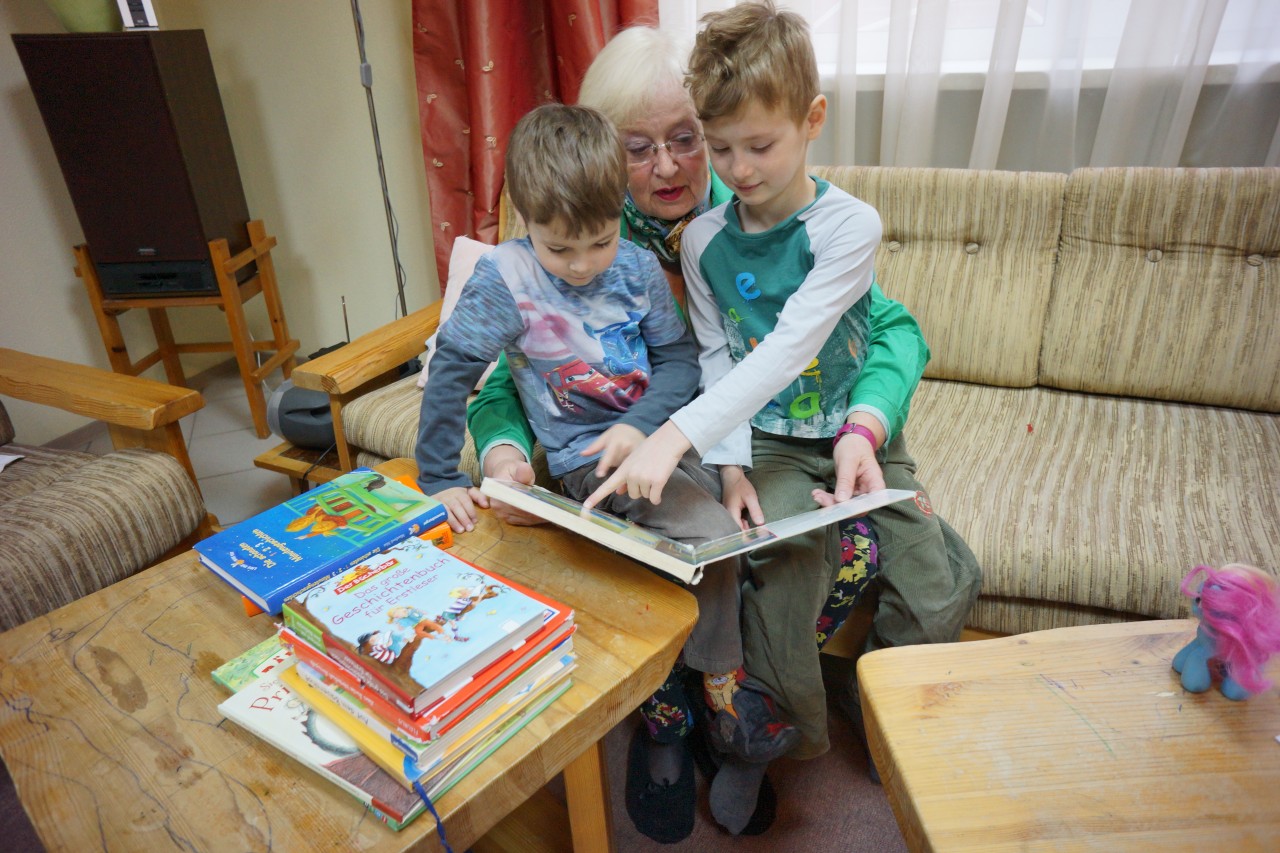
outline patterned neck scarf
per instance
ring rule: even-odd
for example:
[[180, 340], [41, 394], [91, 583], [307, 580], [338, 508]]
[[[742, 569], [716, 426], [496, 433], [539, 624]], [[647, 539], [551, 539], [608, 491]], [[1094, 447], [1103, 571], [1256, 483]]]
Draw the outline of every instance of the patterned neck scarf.
[[709, 183], [701, 201], [687, 215], [675, 220], [664, 220], [646, 214], [636, 206], [629, 190], [624, 201], [623, 214], [624, 228], [622, 236], [640, 246], [654, 252], [664, 263], [679, 264], [682, 231], [694, 218], [709, 209], [711, 183]]

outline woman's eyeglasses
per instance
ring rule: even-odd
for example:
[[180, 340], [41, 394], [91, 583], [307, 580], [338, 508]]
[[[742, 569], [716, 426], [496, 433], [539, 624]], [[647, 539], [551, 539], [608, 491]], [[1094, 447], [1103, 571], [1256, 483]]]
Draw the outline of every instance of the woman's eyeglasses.
[[646, 143], [635, 141], [627, 143], [625, 148], [629, 166], [635, 168], [651, 166], [656, 162], [658, 149], [665, 149], [673, 159], [688, 159], [703, 152], [703, 135], [690, 132], [684, 132], [662, 143]]

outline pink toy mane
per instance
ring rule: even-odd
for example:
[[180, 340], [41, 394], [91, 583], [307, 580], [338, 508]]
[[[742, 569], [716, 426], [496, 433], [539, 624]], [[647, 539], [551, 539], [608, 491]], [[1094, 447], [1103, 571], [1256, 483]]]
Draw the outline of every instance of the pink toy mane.
[[[1189, 596], [1200, 596], [1201, 622], [1215, 642], [1214, 658], [1227, 666], [1232, 677], [1245, 689], [1255, 695], [1269, 689], [1271, 682], [1262, 675], [1262, 668], [1270, 657], [1280, 652], [1280, 581], [1256, 568], [1240, 564], [1230, 564], [1218, 570], [1202, 565], [1196, 567], [1182, 581], [1181, 590]], [[1203, 574], [1203, 581], [1196, 580]]]

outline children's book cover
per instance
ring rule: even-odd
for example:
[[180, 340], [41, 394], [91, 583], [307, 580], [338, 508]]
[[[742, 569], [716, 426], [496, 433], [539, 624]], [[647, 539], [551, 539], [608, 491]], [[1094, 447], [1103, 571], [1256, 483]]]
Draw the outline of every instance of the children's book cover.
[[301, 640], [289, 628], [282, 628], [279, 634], [281, 643], [290, 648], [297, 657], [322, 675], [327, 684], [354, 694], [377, 715], [410, 741], [431, 742], [453, 729], [466, 715], [504, 689], [548, 653], [567, 653], [572, 651], [572, 637], [577, 625], [557, 622], [553, 630], [546, 624], [510, 653], [491, 663], [455, 692], [438, 700], [418, 714], [411, 713], [368, 686], [367, 682], [318, 650]]
[[281, 641], [278, 635], [273, 635], [214, 669], [210, 673], [213, 680], [233, 693], [260, 677], [272, 675], [282, 668], [292, 665], [295, 659], [293, 649]]
[[855, 497], [829, 507], [818, 508], [747, 530], [694, 545], [674, 540], [636, 523], [595, 508], [589, 510], [581, 503], [541, 487], [486, 477], [481, 484], [481, 491], [487, 495], [538, 516], [667, 573], [686, 583], [695, 584], [700, 580], [704, 565], [855, 516], [861, 515], [894, 502], [916, 498], [915, 491], [885, 489]]
[[[278, 674], [252, 680], [218, 706], [220, 712], [259, 738], [284, 752], [363, 802], [376, 817], [398, 832], [426, 808], [423, 802], [364, 754], [352, 738], [297, 696], [282, 682]], [[290, 667], [283, 667], [278, 673], [287, 672]]]
[[266, 612], [279, 613], [284, 600], [307, 586], [327, 578], [408, 537], [422, 535], [447, 519], [447, 511], [437, 500], [368, 468], [357, 468], [197, 543], [194, 547], [202, 562]]
[[546, 606], [491, 573], [467, 563], [419, 539], [410, 539], [294, 596], [283, 605], [284, 623], [301, 638], [365, 680], [368, 685], [414, 713], [465, 685], [472, 676], [536, 631], [548, 615]]

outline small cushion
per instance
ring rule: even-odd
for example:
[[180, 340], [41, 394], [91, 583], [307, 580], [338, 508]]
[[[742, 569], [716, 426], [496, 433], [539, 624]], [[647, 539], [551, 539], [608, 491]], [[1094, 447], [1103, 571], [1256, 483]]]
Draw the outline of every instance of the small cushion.
[[[464, 286], [471, 276], [480, 257], [495, 247], [464, 236], [460, 236], [455, 239], [451, 252], [447, 282], [441, 307], [440, 322], [441, 326], [447, 320], [456, 304]], [[431, 335], [426, 341], [426, 349], [423, 368], [416, 382], [418, 388], [424, 388], [427, 379], [431, 355], [435, 348], [437, 333]], [[480, 389], [496, 365], [491, 364], [483, 374], [475, 387], [476, 391]]]
[[[63, 469], [57, 479], [19, 499], [7, 500], [0, 516], [0, 581], [6, 592], [0, 599], [0, 632], [124, 579], [151, 564], [195, 531], [206, 514], [201, 496], [185, 469], [168, 454], [131, 448], [84, 460], [79, 466]], [[0, 493], [5, 491], [9, 469], [0, 474]], [[15, 466], [36, 461], [23, 458]]]

